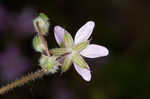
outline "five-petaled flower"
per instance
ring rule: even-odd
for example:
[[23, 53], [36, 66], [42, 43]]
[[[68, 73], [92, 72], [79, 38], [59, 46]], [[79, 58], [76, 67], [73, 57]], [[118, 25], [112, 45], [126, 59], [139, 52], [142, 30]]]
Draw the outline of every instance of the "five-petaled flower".
[[56, 48], [51, 50], [51, 53], [57, 56], [62, 56], [63, 54], [63, 60], [61, 68], [61, 69], [64, 73], [70, 67], [73, 62], [75, 69], [78, 73], [84, 80], [89, 81], [91, 80], [91, 74], [90, 69], [88, 65], [84, 60], [82, 57], [83, 56], [89, 58], [95, 58], [105, 56], [109, 55], [107, 54], [109, 53], [107, 48], [106, 47], [95, 44], [89, 44], [89, 40], [88, 40], [92, 33], [95, 26], [95, 23], [92, 21], [88, 21], [87, 23], [80, 28], [77, 32], [75, 36], [74, 41], [73, 40], [71, 35], [63, 28], [59, 26], [55, 26], [54, 31], [55, 38], [57, 42], [61, 47], [62, 48]]

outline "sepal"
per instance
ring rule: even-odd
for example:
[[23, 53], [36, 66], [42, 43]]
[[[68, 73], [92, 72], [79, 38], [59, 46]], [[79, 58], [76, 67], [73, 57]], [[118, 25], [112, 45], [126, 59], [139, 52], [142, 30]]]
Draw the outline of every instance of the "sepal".
[[55, 48], [50, 50], [51, 54], [53, 54], [57, 56], [61, 56], [61, 55], [69, 53], [69, 52], [70, 51], [65, 48]]
[[72, 60], [71, 56], [69, 55], [67, 56], [66, 56], [63, 63], [61, 67], [62, 72], [66, 72], [69, 68], [71, 66]]
[[88, 69], [87, 63], [85, 61], [78, 53], [74, 53], [74, 55], [72, 55], [72, 61], [80, 67], [83, 68], [87, 68]]
[[72, 47], [73, 41], [72, 36], [68, 33], [64, 33], [64, 46], [67, 48]]
[[89, 42], [90, 41], [85, 41], [81, 43], [79, 43], [73, 46], [72, 50], [79, 52], [86, 48], [88, 46]]

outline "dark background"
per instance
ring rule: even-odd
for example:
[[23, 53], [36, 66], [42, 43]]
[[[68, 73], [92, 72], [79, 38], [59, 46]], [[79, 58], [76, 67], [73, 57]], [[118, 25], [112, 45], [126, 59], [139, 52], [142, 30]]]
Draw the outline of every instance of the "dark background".
[[86, 59], [91, 68], [92, 72], [92, 78], [91, 82], [85, 82], [76, 72], [72, 66], [69, 71], [63, 74], [57, 73], [58, 74], [44, 76], [43, 78], [30, 82], [7, 93], [0, 97], [0, 99], [150, 99], [149, 89], [150, 91], [150, 52], [149, 54], [150, 46], [150, 0], [0, 0], [0, 86], [6, 85], [6, 84], [18, 79], [24, 75], [26, 75], [30, 72], [35, 72], [38, 68], [39, 70], [38, 61], [40, 54], [34, 51], [32, 47], [32, 39], [35, 34], [34, 29], [32, 25], [32, 20], [41, 12], [43, 12], [49, 16], [51, 25], [49, 35], [47, 38], [49, 47], [54, 48], [58, 46], [54, 38], [53, 31], [53, 27], [56, 25], [60, 25], [67, 29], [70, 33], [74, 36], [77, 30], [84, 24], [88, 21], [91, 20], [95, 21], [96, 26], [93, 32], [92, 39], [92, 43], [100, 44], [107, 47], [110, 52], [109, 56], [95, 59]]

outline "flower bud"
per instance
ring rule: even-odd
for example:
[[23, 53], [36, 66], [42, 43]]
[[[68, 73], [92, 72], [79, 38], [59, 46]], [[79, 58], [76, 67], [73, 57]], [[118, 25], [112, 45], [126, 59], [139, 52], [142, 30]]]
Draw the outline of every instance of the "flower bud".
[[37, 52], [41, 52], [42, 53], [45, 49], [45, 48], [44, 44], [43, 44], [41, 39], [39, 35], [38, 35], [34, 37], [33, 40], [33, 47]]
[[51, 57], [43, 55], [42, 55], [39, 61], [41, 68], [47, 73], [53, 73], [58, 72], [56, 71], [60, 68], [58, 68], [59, 64], [56, 59], [58, 57], [54, 56], [51, 56]]
[[36, 32], [41, 33], [43, 34], [41, 35], [46, 35], [48, 33], [49, 27], [49, 21], [47, 20], [49, 20], [47, 16], [43, 13], [39, 13], [41, 14], [36, 18], [33, 20], [33, 22]]

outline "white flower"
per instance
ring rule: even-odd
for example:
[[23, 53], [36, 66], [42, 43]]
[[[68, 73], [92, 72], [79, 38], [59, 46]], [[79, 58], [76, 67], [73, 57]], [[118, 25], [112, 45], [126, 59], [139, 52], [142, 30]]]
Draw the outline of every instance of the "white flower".
[[95, 44], [89, 44], [89, 42], [88, 40], [92, 33], [94, 28], [95, 24], [93, 21], [89, 21], [79, 29], [76, 34], [73, 43], [73, 40], [70, 34], [63, 28], [59, 26], [55, 26], [54, 31], [55, 38], [58, 44], [61, 46], [63, 45], [63, 48], [57, 48], [50, 51], [54, 54], [58, 54], [57, 53], [61, 55], [65, 53], [70, 53], [65, 56], [64, 63], [62, 64], [62, 68], [64, 68], [64, 70], [68, 69], [72, 62], [72, 60], [75, 68], [75, 69], [78, 73], [84, 80], [89, 81], [91, 80], [91, 74], [90, 69], [88, 65], [81, 56], [83, 56], [89, 58], [95, 58], [105, 56], [109, 55], [107, 54], [109, 53], [107, 48], [106, 47]]

